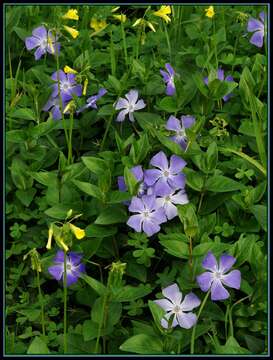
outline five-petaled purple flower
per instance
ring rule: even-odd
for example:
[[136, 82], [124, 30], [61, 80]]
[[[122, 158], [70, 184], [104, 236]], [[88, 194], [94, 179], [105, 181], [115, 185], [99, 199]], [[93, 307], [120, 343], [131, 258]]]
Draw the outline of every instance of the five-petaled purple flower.
[[87, 99], [87, 104], [82, 107], [77, 113], [79, 113], [88, 108], [89, 108], [97, 109], [97, 105], [96, 102], [103, 96], [107, 93], [107, 90], [103, 88], [101, 88], [100, 90], [99, 88], [98, 94], [92, 96]]
[[127, 98], [119, 98], [117, 102], [114, 105], [115, 109], [118, 110], [125, 109], [121, 111], [120, 111], [117, 117], [116, 121], [121, 122], [125, 121], [124, 120], [126, 115], [129, 114], [129, 120], [134, 123], [134, 118], [133, 113], [138, 110], [143, 109], [146, 105], [142, 99], [138, 100], [138, 91], [136, 90], [131, 90], [124, 96]]
[[197, 316], [191, 312], [192, 310], [200, 305], [200, 300], [195, 294], [191, 293], [186, 295], [182, 302], [182, 295], [176, 283], [163, 289], [162, 293], [165, 297], [165, 299], [155, 300], [153, 301], [166, 311], [165, 315], [161, 322], [162, 327], [168, 329], [168, 322], [171, 316], [174, 316], [170, 327], [175, 327], [178, 325], [183, 328], [188, 329], [192, 327], [196, 324], [197, 320]]
[[[224, 70], [222, 69], [218, 69], [217, 72], [217, 76], [218, 80], [222, 81], [226, 80], [224, 81], [228, 81], [230, 82], [234, 81], [233, 77], [230, 75], [229, 75], [225, 77], [224, 76]], [[233, 94], [228, 94], [224, 96], [223, 95], [223, 99], [225, 102], [229, 100], [229, 99], [232, 95]], [[204, 82], [207, 86], [208, 84], [208, 77], [205, 77], [204, 80]]]
[[175, 135], [170, 137], [170, 139], [178, 144], [185, 150], [187, 146], [187, 140], [186, 133], [185, 129], [189, 128], [195, 123], [195, 119], [194, 117], [189, 115], [185, 116], [181, 116], [180, 120], [175, 117], [171, 115], [168, 120], [166, 124], [166, 130], [170, 130], [175, 132]]
[[[50, 97], [50, 98], [43, 108], [43, 111], [50, 111], [52, 115], [53, 120], [60, 120], [62, 117], [60, 106], [60, 100], [58, 97], [54, 98]], [[67, 102], [62, 102], [62, 108], [64, 109], [67, 104]]]
[[165, 63], [165, 67], [167, 71], [167, 72], [163, 70], [160, 69], [160, 72], [163, 77], [164, 82], [167, 84], [166, 90], [166, 94], [169, 96], [173, 96], [174, 95], [176, 90], [175, 87], [174, 80], [175, 72], [171, 65], [168, 62], [166, 65]]
[[57, 83], [53, 85], [53, 91], [51, 96], [54, 98], [58, 96], [58, 79], [60, 83], [60, 94], [63, 101], [64, 102], [71, 100], [74, 96], [81, 96], [82, 94], [82, 85], [77, 84], [75, 78], [75, 74], [71, 74], [71, 73], [66, 74], [61, 70], [59, 70], [59, 80], [58, 77], [58, 72], [53, 73], [53, 74], [51, 78]]
[[227, 273], [231, 268], [236, 261], [236, 259], [230, 255], [224, 254], [220, 257], [219, 266], [214, 255], [209, 251], [202, 263], [203, 268], [209, 270], [209, 272], [205, 272], [197, 277], [197, 281], [202, 291], [206, 292], [211, 288], [211, 300], [215, 301], [219, 300], [223, 300], [227, 299], [230, 295], [228, 291], [224, 288], [223, 284], [227, 286], [232, 288], [239, 289], [241, 281], [241, 274], [239, 270], [233, 270], [227, 274]]
[[250, 40], [250, 43], [258, 47], [262, 47], [263, 46], [264, 32], [264, 23], [265, 13], [263, 12], [262, 11], [259, 15], [260, 20], [259, 20], [252, 18], [249, 19], [247, 29], [248, 32], [254, 32]]
[[[81, 263], [82, 255], [77, 253], [71, 252], [67, 254], [66, 259], [66, 270], [67, 274], [66, 278], [67, 282], [67, 286], [69, 286], [77, 282], [78, 278], [79, 278], [81, 273], [85, 271], [85, 265]], [[57, 280], [61, 280], [62, 277], [63, 279], [64, 269], [64, 252], [60, 250], [59, 250], [56, 255], [54, 259], [55, 265], [51, 266], [48, 268], [48, 272]]]
[[142, 230], [148, 235], [146, 236], [151, 236], [156, 233], [160, 231], [160, 224], [166, 221], [165, 213], [163, 208], [158, 208], [155, 196], [151, 195], [144, 195], [140, 198], [134, 196], [129, 207], [130, 212], [138, 213], [137, 215], [133, 215], [128, 219], [127, 224], [131, 227], [137, 232], [141, 232]]
[[59, 53], [60, 47], [60, 43], [56, 42], [57, 38], [53, 36], [51, 32], [46, 30], [45, 26], [40, 26], [32, 31], [32, 36], [28, 37], [27, 38], [26, 36], [25, 43], [27, 50], [33, 50], [31, 49], [37, 48], [34, 54], [35, 56], [35, 60], [38, 60], [47, 52], [51, 54], [56, 54], [57, 50]]
[[173, 189], [181, 188], [179, 189], [185, 188], [185, 175], [181, 173], [182, 169], [186, 166], [186, 161], [176, 155], [172, 155], [170, 159], [170, 166], [166, 156], [164, 152], [161, 151], [151, 158], [150, 164], [158, 168], [159, 169], [149, 169], [145, 171], [144, 176], [144, 180], [147, 186], [155, 186], [155, 193], [163, 186], [165, 187], [166, 185]]

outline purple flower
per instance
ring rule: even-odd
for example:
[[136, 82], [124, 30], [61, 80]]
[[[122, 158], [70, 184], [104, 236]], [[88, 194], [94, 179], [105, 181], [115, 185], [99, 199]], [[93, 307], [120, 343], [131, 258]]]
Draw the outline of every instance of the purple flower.
[[[77, 84], [75, 78], [75, 74], [71, 74], [71, 73], [66, 74], [61, 70], [59, 70], [60, 93], [63, 102], [71, 100], [74, 96], [81, 96], [82, 94], [82, 85]], [[51, 78], [57, 83], [53, 85], [53, 91], [51, 96], [53, 97], [53, 98], [58, 96], [58, 72], [55, 72], [52, 76]]]
[[156, 202], [158, 206], [163, 208], [165, 212], [167, 219], [170, 220], [177, 216], [178, 212], [177, 211], [177, 207], [173, 204], [181, 204], [181, 205], [189, 203], [189, 201], [186, 193], [185, 190], [181, 190], [177, 192], [177, 189], [171, 189], [167, 186], [163, 186], [159, 189], [158, 189], [156, 194], [158, 197], [156, 198]]
[[166, 129], [169, 130], [176, 132], [174, 136], [170, 137], [170, 139], [178, 144], [185, 150], [187, 146], [186, 128], [190, 128], [195, 122], [195, 118], [194, 117], [189, 115], [185, 116], [181, 116], [180, 120], [171, 115], [168, 120], [166, 124]]
[[154, 300], [154, 302], [166, 311], [165, 315], [161, 322], [162, 327], [168, 329], [168, 321], [172, 315], [174, 315], [171, 327], [175, 327], [178, 325], [183, 328], [189, 329], [195, 325], [197, 321], [197, 316], [190, 311], [192, 310], [200, 305], [200, 300], [195, 294], [191, 293], [186, 295], [182, 302], [182, 295], [176, 283], [163, 289], [162, 292], [166, 299]]
[[163, 186], [168, 186], [174, 189], [180, 189], [184, 188], [185, 184], [185, 175], [179, 172], [186, 166], [186, 161], [176, 155], [172, 155], [170, 159], [170, 166], [166, 156], [164, 152], [161, 151], [151, 158], [150, 164], [158, 168], [159, 169], [149, 169], [145, 171], [144, 176], [144, 180], [147, 186], [151, 186], [155, 185], [155, 193]]
[[158, 208], [155, 196], [151, 195], [143, 195], [142, 198], [134, 197], [132, 199], [129, 209], [130, 212], [139, 213], [136, 215], [132, 215], [127, 222], [127, 226], [128, 225], [133, 228], [137, 232], [141, 232], [142, 230], [148, 235], [146, 236], [151, 236], [156, 233], [160, 231], [160, 224], [166, 221], [165, 213], [163, 208]]
[[265, 15], [262, 11], [259, 15], [260, 20], [259, 20], [252, 18], [248, 21], [248, 25], [247, 30], [249, 32], [254, 32], [250, 40], [250, 43], [256, 46], [261, 48], [263, 46], [264, 32], [264, 19]]
[[167, 71], [167, 72], [163, 70], [160, 70], [160, 72], [163, 77], [164, 82], [167, 84], [166, 90], [166, 94], [169, 96], [173, 96], [175, 94], [176, 88], [175, 90], [174, 78], [175, 74], [174, 70], [170, 64], [168, 62], [166, 65], [165, 63], [165, 67]]
[[[60, 108], [60, 100], [58, 97], [54, 98], [51, 97], [48, 101], [43, 108], [43, 111], [50, 111], [52, 115], [53, 120], [59, 120], [63, 117], [62, 116]], [[67, 102], [62, 102], [62, 108], [64, 109], [67, 104]]]
[[27, 50], [31, 50], [35, 48], [37, 48], [34, 54], [35, 56], [35, 60], [38, 60], [47, 52], [51, 54], [55, 54], [57, 50], [59, 52], [60, 50], [60, 43], [56, 42], [57, 38], [53, 36], [51, 32], [47, 30], [44, 26], [40, 26], [32, 31], [32, 35], [33, 36], [27, 37], [26, 36], [25, 43]]
[[[133, 174], [138, 182], [143, 182], [139, 184], [138, 195], [139, 196], [143, 195], [145, 191], [147, 188], [146, 184], [143, 181], [144, 174], [143, 173], [142, 167], [141, 165], [137, 165], [130, 170]], [[120, 191], [124, 192], [127, 191], [127, 187], [123, 176], [118, 176], [118, 183], [119, 191]]]
[[86, 108], [90, 108], [97, 109], [97, 105], [96, 102], [103, 96], [107, 93], [107, 90], [103, 88], [101, 88], [100, 90], [99, 88], [98, 94], [92, 96], [87, 99], [87, 104], [82, 107], [77, 113], [79, 113], [86, 109]]
[[233, 257], [224, 253], [220, 258], [219, 267], [214, 255], [209, 251], [202, 263], [203, 268], [211, 271], [205, 272], [197, 277], [197, 281], [202, 291], [206, 292], [211, 288], [211, 300], [217, 301], [218, 300], [225, 300], [230, 296], [229, 292], [225, 289], [223, 285], [233, 288], [238, 289], [240, 288], [241, 278], [241, 274], [239, 270], [234, 270], [226, 274], [237, 260]]
[[114, 106], [116, 110], [125, 109], [121, 111], [120, 111], [117, 117], [116, 121], [121, 122], [125, 121], [124, 120], [126, 115], [129, 114], [129, 120], [134, 123], [134, 119], [133, 112], [144, 108], [146, 105], [142, 99], [138, 100], [138, 91], [136, 90], [131, 90], [124, 96], [127, 98], [119, 98], [117, 102], [114, 105]]
[[[222, 81], [226, 80], [224, 81], [228, 81], [230, 82], [234, 81], [233, 77], [230, 75], [226, 76], [226, 79], [224, 76], [224, 70], [220, 69], [218, 69], [217, 74], [217, 76], [218, 80]], [[225, 102], [229, 100], [229, 99], [232, 95], [233, 94], [228, 94], [223, 97], [223, 99]], [[204, 80], [204, 82], [207, 86], [208, 84], [208, 77], [205, 77]]]
[[[67, 254], [66, 266], [67, 276], [67, 286], [71, 285], [77, 281], [81, 273], [85, 271], [85, 265], [80, 263], [82, 257], [83, 256], [77, 253], [71, 252]], [[64, 269], [64, 252], [60, 250], [59, 250], [56, 255], [54, 261], [56, 265], [54, 265], [48, 268], [48, 272], [57, 280], [61, 280], [62, 277], [63, 279]]]

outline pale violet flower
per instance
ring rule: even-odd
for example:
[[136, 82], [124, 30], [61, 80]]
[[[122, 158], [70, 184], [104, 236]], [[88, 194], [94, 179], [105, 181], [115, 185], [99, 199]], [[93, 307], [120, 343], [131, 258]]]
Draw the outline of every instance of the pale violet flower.
[[175, 87], [174, 80], [175, 72], [171, 65], [168, 62], [166, 65], [165, 63], [165, 67], [167, 71], [167, 72], [163, 70], [160, 70], [160, 72], [163, 77], [163, 79], [167, 86], [166, 87], [166, 95], [171, 96], [173, 96], [174, 95], [176, 90]]
[[264, 25], [265, 13], [263, 12], [262, 11], [259, 15], [260, 20], [252, 18], [249, 19], [248, 24], [247, 31], [249, 32], [253, 32], [253, 34], [250, 40], [250, 43], [256, 46], [261, 48], [263, 46], [264, 38]]
[[116, 121], [121, 122], [125, 121], [125, 117], [128, 113], [129, 115], [129, 120], [134, 123], [134, 118], [133, 113], [138, 110], [143, 109], [146, 105], [142, 99], [138, 100], [138, 91], [136, 90], [130, 90], [125, 96], [125, 98], [119, 98], [115, 104], [114, 105], [115, 109], [118, 110], [125, 109], [121, 111], [120, 111], [117, 117]]
[[168, 120], [166, 124], [166, 129], [174, 132], [175, 134], [176, 135], [170, 137], [170, 139], [178, 144], [185, 150], [187, 146], [187, 142], [186, 129], [192, 127], [195, 122], [195, 117], [189, 115], [183, 116], [181, 116], [180, 120], [175, 117], [171, 115]]

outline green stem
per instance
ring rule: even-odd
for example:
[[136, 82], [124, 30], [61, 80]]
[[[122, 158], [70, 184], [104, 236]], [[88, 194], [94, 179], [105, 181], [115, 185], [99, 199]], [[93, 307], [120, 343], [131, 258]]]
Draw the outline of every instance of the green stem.
[[124, 54], [126, 66], [128, 65], [128, 60], [127, 47], [126, 38], [123, 22], [121, 22], [121, 29], [123, 42]]
[[[195, 336], [196, 329], [197, 323], [196, 324], [193, 328], [191, 338], [190, 353], [193, 354], [194, 354], [194, 350]], [[210, 290], [209, 290], [204, 298], [202, 303], [201, 304], [197, 317], [197, 322], [199, 318], [203, 309], [208, 298], [210, 293]]]
[[37, 282], [38, 286], [39, 300], [41, 308], [41, 317], [42, 333], [45, 338], [45, 320], [44, 309], [43, 298], [41, 289], [40, 284], [40, 277], [38, 269], [37, 271]]
[[64, 298], [64, 326], [63, 337], [63, 341], [64, 353], [68, 352], [67, 351], [67, 265], [66, 263], [67, 259], [67, 255], [65, 251], [64, 254], [64, 273], [63, 277], [64, 281], [63, 284], [64, 294], [63, 292]]
[[215, 37], [216, 32], [215, 25], [215, 21], [216, 20], [212, 19], [213, 25], [213, 26], [214, 42], [213, 40], [214, 47], [215, 57], [216, 65], [216, 69], [218, 69], [218, 60], [217, 51], [217, 47]]
[[105, 310], [107, 303], [108, 297], [107, 293], [105, 296], [104, 294], [102, 309], [102, 314], [99, 325], [97, 338], [96, 341], [95, 349], [95, 353], [98, 353], [99, 341], [100, 340], [102, 327], [104, 323], [105, 319]]
[[105, 141], [106, 141], [107, 136], [111, 125], [114, 113], [115, 112], [113, 112], [109, 119], [109, 121], [108, 121], [106, 129], [101, 143], [100, 150], [101, 151], [103, 150]]
[[68, 164], [72, 164], [73, 163], [72, 152], [72, 140], [73, 126], [74, 122], [73, 111], [71, 111], [70, 114], [70, 121], [69, 136], [68, 153]]
[[164, 26], [164, 30], [166, 38], [167, 46], [168, 46], [169, 56], [169, 61], [172, 62], [172, 56], [171, 47], [170, 40], [167, 28], [165, 23], [162, 25]]

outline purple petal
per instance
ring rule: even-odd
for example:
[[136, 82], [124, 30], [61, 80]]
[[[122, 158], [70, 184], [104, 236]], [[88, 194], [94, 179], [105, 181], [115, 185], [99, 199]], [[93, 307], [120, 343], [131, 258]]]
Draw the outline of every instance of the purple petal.
[[204, 273], [196, 277], [197, 282], [199, 286], [202, 291], [206, 292], [210, 289], [213, 279], [213, 273], [209, 272], [204, 272]]
[[143, 219], [142, 215], [133, 215], [130, 217], [129, 218], [127, 222], [127, 225], [131, 227], [137, 232], [141, 232], [141, 227], [143, 220]]
[[146, 210], [150, 211], [154, 210], [156, 206], [155, 197], [156, 196], [150, 195], [144, 195], [143, 197], [142, 195], [142, 200]]
[[141, 213], [145, 211], [145, 208], [142, 200], [135, 196], [134, 196], [131, 201], [129, 208], [128, 208], [130, 212], [136, 212]]
[[171, 195], [171, 199], [172, 203], [177, 204], [181, 204], [181, 205], [189, 203], [189, 200], [187, 195], [184, 190], [179, 191], [177, 194], [176, 194], [172, 196]]
[[226, 102], [231, 98], [231, 94], [227, 94], [229, 95], [226, 95], [222, 98], [224, 102]]
[[265, 14], [263, 10], [259, 15], [259, 17], [262, 21], [264, 23], [265, 18]]
[[229, 82], [234, 81], [233, 77], [230, 75], [228, 75], [225, 79], [225, 81], [231, 81]]
[[53, 120], [59, 120], [63, 117], [62, 116], [60, 109], [58, 105], [54, 105], [56, 106], [53, 106], [51, 111]]
[[224, 70], [220, 69], [218, 69], [217, 75], [219, 80], [222, 81], [224, 80]]
[[160, 226], [156, 223], [155, 223], [150, 219], [148, 218], [143, 220], [143, 230], [146, 234], [147, 236], [151, 236], [160, 231]]
[[206, 85], [208, 85], [208, 77], [204, 77], [203, 80]]
[[186, 165], [187, 164], [185, 160], [176, 155], [172, 155], [170, 159], [170, 166], [169, 171], [170, 169], [171, 174], [176, 174], [182, 170]]
[[129, 112], [129, 120], [132, 122], [136, 121], [135, 120], [133, 114], [133, 112]]
[[67, 76], [68, 81], [71, 85], [75, 84], [75, 79], [76, 75], [71, 73], [68, 73]]
[[186, 128], [190, 128], [195, 122], [195, 117], [187, 115], [188, 116], [182, 116], [181, 119], [182, 123], [185, 129]]
[[228, 292], [223, 286], [220, 280], [216, 279], [218, 280], [214, 280], [211, 287], [211, 300], [215, 301], [220, 300], [224, 300], [228, 298], [230, 296]]
[[239, 270], [234, 270], [229, 273], [230, 274], [224, 275], [222, 275], [221, 279], [224, 285], [231, 287], [231, 288], [240, 289], [241, 279], [241, 274]]
[[46, 50], [41, 48], [42, 47], [38, 47], [35, 52], [34, 54], [35, 58], [35, 60], [39, 60], [46, 52]]
[[165, 203], [164, 207], [165, 213], [167, 217], [168, 220], [172, 220], [173, 218], [177, 216], [178, 212], [176, 206], [171, 203], [172, 202], [168, 202], [166, 203]]
[[248, 22], [247, 31], [249, 32], [253, 32], [259, 30], [264, 30], [264, 24], [260, 21], [253, 18], [251, 18]]
[[172, 310], [174, 306], [173, 305], [169, 300], [165, 299], [161, 299], [159, 300], [154, 300], [153, 302], [160, 306], [163, 309], [167, 312]]
[[77, 282], [79, 277], [79, 273], [74, 271], [69, 271], [68, 269], [66, 278], [67, 286], [73, 285], [72, 284]]
[[170, 75], [166, 72], [162, 70], [160, 70], [160, 72], [163, 77], [164, 82], [166, 82], [167, 83], [170, 79]]
[[225, 254], [224, 254], [220, 257], [219, 266], [219, 270], [221, 273], [225, 273], [226, 272], [233, 266], [236, 261], [236, 259], [232, 256]]
[[260, 31], [255, 32], [252, 37], [251, 36], [250, 43], [252, 43], [254, 45], [258, 47], [262, 47], [263, 46], [263, 42], [264, 32], [260, 30]]
[[82, 256], [83, 255], [79, 254], [73, 252], [70, 252], [68, 258], [69, 256], [69, 260], [68, 261], [74, 266], [75, 266], [79, 265], [82, 258]]
[[158, 209], [151, 215], [151, 219], [156, 223], [160, 224], [166, 222], [167, 219], [166, 218], [165, 212], [163, 208], [162, 207]]
[[138, 96], [138, 91], [136, 90], [130, 90], [125, 96], [128, 100], [130, 104], [135, 104], [137, 102]]
[[105, 95], [107, 92], [108, 91], [104, 88], [103, 88], [99, 89], [99, 90], [97, 95], [98, 99]]
[[123, 122], [125, 118], [126, 114], [128, 114], [129, 111], [127, 109], [125, 110], [120, 111], [116, 119], [117, 122]]
[[[166, 321], [170, 319], [171, 315], [173, 315], [173, 312], [170, 312], [165, 314], [163, 319], [161, 320], [161, 324], [163, 328], [168, 329], [168, 321]], [[174, 316], [171, 326], [172, 327], [176, 327], [178, 324], [177, 318], [178, 317]], [[168, 319], [166, 320], [164, 319]]]
[[202, 260], [202, 265], [204, 269], [210, 270], [214, 272], [216, 272], [218, 269], [218, 265], [215, 257], [210, 250], [207, 255], [203, 261]]
[[184, 137], [179, 136], [175, 135], [176, 136], [172, 136], [168, 138], [172, 141], [173, 141], [179, 145], [185, 150], [187, 146], [186, 138]]
[[131, 171], [137, 180], [139, 181], [143, 180], [143, 174], [144, 176], [143, 172], [142, 167], [141, 165], [138, 165], [134, 167], [131, 170]]
[[58, 96], [58, 84], [56, 83], [57, 84], [53, 84], [52, 87], [52, 92], [51, 97], [54, 98]]
[[42, 110], [45, 111], [47, 111], [55, 105], [55, 102], [53, 98], [49, 98], [49, 99], [45, 105], [44, 106]]
[[149, 169], [144, 171], [144, 179], [145, 183], [149, 186], [151, 186], [162, 176], [162, 172], [160, 170], [154, 169]]
[[188, 329], [192, 327], [196, 324], [197, 320], [197, 316], [195, 314], [191, 313], [182, 313], [177, 315], [178, 322], [180, 326], [181, 327], [187, 329]]
[[62, 250], [58, 250], [56, 255], [54, 259], [54, 262], [58, 262], [63, 263], [64, 261], [64, 252]]
[[180, 306], [182, 298], [182, 294], [179, 289], [177, 285], [178, 284], [173, 284], [163, 289], [162, 290], [162, 294], [174, 304]]
[[138, 101], [137, 102], [134, 107], [135, 112], [137, 110], [138, 110], [142, 109], [146, 107], [146, 105], [142, 99]]
[[168, 120], [165, 127], [166, 127], [167, 130], [180, 131], [181, 129], [181, 122], [176, 118], [172, 115], [171, 115]]
[[38, 46], [40, 46], [40, 40], [37, 38], [33, 36], [29, 37], [28, 36], [25, 40], [25, 45], [27, 49], [28, 50], [32, 50], [34, 48]]
[[173, 96], [174, 95], [176, 90], [175, 87], [173, 80], [172, 79], [168, 81], [166, 89], [166, 95], [171, 96]]
[[173, 192], [175, 187], [174, 187], [168, 183], [169, 179], [170, 178], [165, 177], [162, 177], [155, 183], [154, 188], [154, 193], [157, 195], [162, 189], [165, 186], [169, 188], [169, 193], [171, 193]]
[[183, 189], [185, 186], [185, 174], [180, 174], [176, 175], [170, 175], [168, 179], [168, 184], [174, 189]]
[[182, 311], [190, 311], [199, 306], [201, 302], [199, 298], [194, 294], [192, 293], [190, 293], [186, 295], [181, 305], [181, 306]]
[[169, 185], [165, 182], [160, 182], [157, 187], [156, 192], [157, 193], [154, 195], [163, 197], [165, 196], [170, 195], [173, 193], [173, 189], [171, 189]]
[[165, 65], [165, 66], [168, 72], [171, 76], [174, 76], [175, 74], [174, 70], [170, 64], [168, 63], [166, 64]]
[[32, 35], [40, 39], [47, 39], [47, 29], [43, 26], [41, 26], [37, 28], [32, 31]]
[[118, 183], [119, 191], [125, 192], [127, 189], [127, 187], [125, 183], [124, 178], [123, 176], [118, 176]]
[[58, 264], [60, 265], [55, 265], [48, 268], [48, 272], [57, 280], [60, 280], [62, 276], [64, 271], [64, 267], [63, 264]]
[[119, 98], [115, 105], [115, 109], [118, 110], [125, 108], [126, 108], [130, 105], [129, 104], [128, 100], [127, 100], [123, 98]]
[[[70, 93], [72, 96], [72, 94], [77, 96], [81, 96], [82, 94], [82, 85], [78, 85], [74, 86], [73, 88], [71, 88]], [[70, 75], [74, 75], [72, 74], [67, 74]]]
[[[59, 70], [59, 79], [60, 81], [64, 81], [67, 80], [66, 74], [62, 71], [64, 70]], [[53, 73], [51, 77], [53, 79], [51, 80], [58, 81], [58, 75], [57, 77], [58, 72], [57, 71]]]
[[151, 160], [150, 161], [150, 165], [152, 165], [162, 170], [162, 171], [167, 170], [168, 170], [168, 160], [164, 152], [162, 151], [160, 151], [160, 152], [153, 156]]

